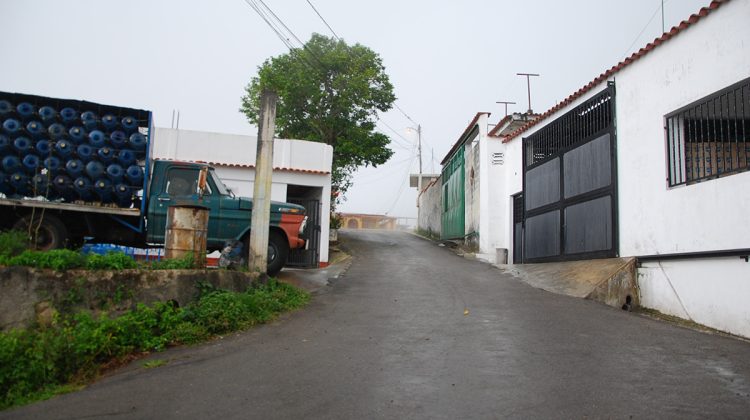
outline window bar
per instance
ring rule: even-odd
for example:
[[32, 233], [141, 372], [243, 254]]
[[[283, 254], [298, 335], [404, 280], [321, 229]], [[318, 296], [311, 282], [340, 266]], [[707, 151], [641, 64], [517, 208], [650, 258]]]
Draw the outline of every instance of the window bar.
[[[700, 124], [699, 125], [700, 130], [699, 134], [700, 140], [701, 159], [700, 164], [703, 165], [703, 170], [701, 173], [699, 170], [699, 179], [705, 178], [708, 174], [708, 170], [706, 163], [706, 152], [704, 142], [703, 119], [704, 115], [703, 108], [709, 106], [706, 104], [700, 104], [700, 115], [697, 116], [699, 119]], [[706, 118], [706, 132], [708, 132], [708, 121]], [[705, 114], [707, 115], [707, 111]]]
[[[746, 113], [745, 92], [746, 88], [750, 89], [750, 84], [741, 87], [741, 93], [742, 115], [741, 119], [742, 123], [742, 136], [744, 148], [745, 164], [745, 168], [749, 167], [748, 162], [748, 155], [750, 152], [748, 142], [748, 137], [747, 128], [745, 122], [750, 116]], [[747, 99], [750, 100], [750, 97]]]
[[672, 140], [673, 134], [673, 130], [671, 129], [673, 126], [673, 118], [667, 118], [665, 127], [667, 139], [667, 143], [668, 165], [668, 186], [674, 186], [674, 168], [673, 170], [674, 155], [673, 151], [674, 145]]
[[[732, 91], [732, 109], [734, 116], [734, 146], [735, 152], [732, 157], [732, 165], [734, 168], [734, 170], [738, 170], [742, 167], [740, 164], [740, 136], [737, 135], [737, 120], [740, 116], [739, 112], [737, 112], [737, 89]], [[731, 130], [732, 123], [730, 119], [729, 125]], [[734, 155], [737, 156], [737, 160], [735, 161]]]
[[[683, 154], [684, 156], [684, 148], [680, 139], [680, 128], [678, 125], [677, 130], [677, 141], [675, 141], [674, 136], [674, 130], [672, 130], [672, 140], [673, 148], [676, 149], [675, 153], [677, 156], [677, 165], [675, 165], [675, 173], [677, 180], [682, 184], [685, 180], [685, 175], [683, 171], [684, 161]], [[674, 118], [672, 118], [672, 124], [674, 127], [675, 123]]]
[[669, 125], [671, 126], [670, 135], [671, 150], [673, 155], [672, 160], [673, 163], [672, 174], [671, 173], [672, 178], [670, 183], [673, 185], [677, 183], [682, 181], [681, 170], [682, 161], [680, 153], [680, 142], [676, 141], [676, 137], [680, 134], [675, 132], [676, 118], [672, 117], [670, 120]]

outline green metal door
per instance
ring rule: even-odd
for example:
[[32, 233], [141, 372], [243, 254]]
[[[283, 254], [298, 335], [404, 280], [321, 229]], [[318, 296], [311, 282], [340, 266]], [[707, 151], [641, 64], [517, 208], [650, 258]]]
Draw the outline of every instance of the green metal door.
[[465, 199], [464, 148], [460, 146], [448, 163], [443, 169], [442, 174], [442, 231], [441, 239], [450, 239], [463, 238], [465, 235]]

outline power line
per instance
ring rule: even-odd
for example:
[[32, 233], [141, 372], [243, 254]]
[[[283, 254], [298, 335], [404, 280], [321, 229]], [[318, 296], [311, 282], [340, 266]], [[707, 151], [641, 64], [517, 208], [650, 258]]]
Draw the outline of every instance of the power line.
[[416, 158], [416, 154], [415, 156], [413, 156], [409, 166], [407, 168], [407, 173], [404, 175], [403, 180], [396, 198], [390, 207], [388, 211], [385, 212], [386, 215], [390, 213], [395, 207], [398, 201], [401, 197], [403, 193], [406, 183], [409, 179], [408, 175], [410, 171], [411, 167], [411, 166]]
[[633, 47], [638, 41], [642, 35], [663, 7], [663, 5], [670, 0], [665, 0], [656, 8], [650, 18], [646, 24], [641, 30], [630, 45], [622, 56], [622, 60], [626, 57]]
[[307, 0], [307, 2], [310, 6], [315, 12], [318, 16], [328, 28], [337, 40], [341, 40], [339, 37], [328, 23], [323, 17], [320, 13], [311, 2], [310, 0]]

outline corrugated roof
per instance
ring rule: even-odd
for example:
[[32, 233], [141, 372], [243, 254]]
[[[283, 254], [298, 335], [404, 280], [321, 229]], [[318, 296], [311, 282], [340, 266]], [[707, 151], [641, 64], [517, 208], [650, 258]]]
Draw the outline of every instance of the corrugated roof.
[[624, 60], [607, 70], [556, 105], [545, 112], [538, 118], [526, 124], [506, 137], [502, 142], [508, 142], [515, 138], [547, 118], [559, 110], [562, 109], [600, 84], [616, 73], [652, 51], [657, 47], [666, 42], [697, 22], [724, 4], [728, 3], [731, 0], [713, 0], [708, 7], [702, 7], [699, 11], [677, 25]]

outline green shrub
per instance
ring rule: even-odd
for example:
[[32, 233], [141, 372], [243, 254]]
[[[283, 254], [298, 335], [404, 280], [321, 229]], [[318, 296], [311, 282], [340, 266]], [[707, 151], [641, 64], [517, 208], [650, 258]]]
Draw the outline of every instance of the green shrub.
[[7, 260], [7, 265], [28, 266], [32, 267], [52, 269], [60, 271], [75, 268], [82, 268], [85, 264], [86, 258], [78, 252], [65, 249], [57, 249], [46, 251], [39, 251], [25, 250], [20, 254]]
[[144, 263], [145, 268], [153, 270], [181, 269], [193, 269], [195, 266], [192, 254], [188, 254], [181, 258], [169, 259], [164, 259], [156, 261], [152, 261]]
[[185, 308], [179, 308], [170, 303], [158, 303], [148, 306], [141, 304], [131, 311], [117, 318], [102, 317], [96, 318], [85, 312], [61, 320], [51, 327], [0, 333], [0, 409], [44, 398], [71, 387], [65, 383], [84, 381], [96, 375], [105, 365], [134, 353], [163, 350], [169, 344], [194, 343], [207, 339], [212, 335], [229, 332], [267, 321], [283, 311], [302, 307], [309, 299], [309, 294], [291, 286], [271, 280], [267, 285], [251, 288], [242, 293], [206, 289], [207, 291], [199, 300]]
[[0, 259], [10, 258], [19, 254], [27, 248], [27, 238], [25, 232], [14, 230], [9, 230], [11, 231], [0, 232]]
[[116, 252], [110, 251], [104, 255], [92, 254], [88, 254], [85, 267], [90, 270], [119, 270], [136, 268], [138, 265], [133, 258], [119, 251]]

